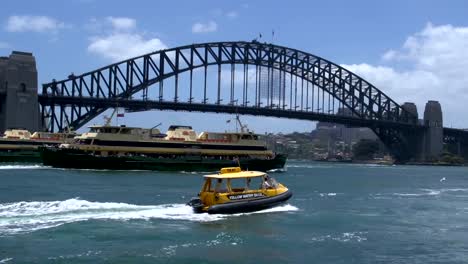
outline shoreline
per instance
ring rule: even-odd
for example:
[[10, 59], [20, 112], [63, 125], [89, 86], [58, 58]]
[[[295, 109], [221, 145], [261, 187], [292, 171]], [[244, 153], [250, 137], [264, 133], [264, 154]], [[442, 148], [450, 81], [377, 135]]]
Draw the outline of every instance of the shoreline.
[[[309, 161], [329, 163], [338, 163], [359, 164], [364, 164], [385, 165], [389, 166], [394, 165], [401, 165], [422, 166], [440, 166], [461, 167], [467, 167], [468, 165], [468, 164], [460, 164], [441, 162], [413, 162], [399, 163], [395, 163], [394, 161], [372, 160], [315, 160], [311, 159], [307, 161]], [[298, 159], [290, 158], [290, 160], [296, 160], [300, 161], [305, 159]]]

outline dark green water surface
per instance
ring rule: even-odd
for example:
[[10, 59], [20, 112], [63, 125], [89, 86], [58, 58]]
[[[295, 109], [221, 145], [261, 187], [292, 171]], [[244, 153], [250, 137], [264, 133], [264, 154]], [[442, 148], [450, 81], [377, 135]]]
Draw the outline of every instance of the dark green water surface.
[[275, 178], [289, 187], [295, 195], [283, 206], [257, 213], [234, 215], [196, 215], [184, 204], [199, 191], [202, 182], [201, 174], [136, 171], [119, 171], [65, 170], [23, 165], [0, 165], [0, 263], [258, 263], [468, 263], [468, 168], [456, 167], [382, 166], [321, 163], [290, 161], [286, 172], [271, 173]]

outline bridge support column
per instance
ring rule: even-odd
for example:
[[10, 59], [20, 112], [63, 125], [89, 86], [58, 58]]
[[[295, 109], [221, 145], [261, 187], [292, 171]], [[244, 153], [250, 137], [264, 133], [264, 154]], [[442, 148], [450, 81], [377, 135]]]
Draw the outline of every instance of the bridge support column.
[[443, 123], [441, 106], [438, 101], [428, 101], [426, 104], [424, 114], [424, 123], [428, 128], [424, 131], [424, 135], [422, 139], [422, 144], [421, 159], [425, 161], [431, 161], [439, 159], [443, 149]]
[[[405, 139], [405, 145], [407, 146], [407, 150], [405, 151], [408, 151], [407, 156], [406, 154], [407, 160], [405, 161], [416, 161], [421, 159], [420, 156], [421, 151], [423, 143], [422, 144], [421, 139], [423, 136], [423, 132], [421, 131], [403, 131], [403, 136]], [[405, 102], [402, 106], [402, 108], [412, 114], [419, 120], [419, 114], [418, 116], [417, 106], [412, 102]]]
[[0, 133], [9, 128], [23, 128], [32, 131], [40, 130], [38, 96], [38, 81], [35, 58], [31, 53], [13, 51], [9, 57], [0, 57]]

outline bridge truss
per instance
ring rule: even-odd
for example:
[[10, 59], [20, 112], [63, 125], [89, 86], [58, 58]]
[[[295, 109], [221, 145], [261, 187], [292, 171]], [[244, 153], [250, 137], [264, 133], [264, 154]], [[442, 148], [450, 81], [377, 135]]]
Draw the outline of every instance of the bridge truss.
[[401, 133], [418, 127], [416, 118], [388, 96], [370, 83], [339, 65], [317, 56], [298, 50], [266, 43], [240, 41], [195, 44], [157, 51], [110, 65], [78, 76], [71, 75], [66, 79], [44, 84], [39, 99], [42, 118], [47, 131], [62, 131], [69, 127], [78, 129], [110, 107], [123, 107], [130, 111], [142, 111], [151, 109], [249, 114], [334, 122], [355, 126], [364, 126], [372, 128], [390, 149], [402, 148], [405, 143]]

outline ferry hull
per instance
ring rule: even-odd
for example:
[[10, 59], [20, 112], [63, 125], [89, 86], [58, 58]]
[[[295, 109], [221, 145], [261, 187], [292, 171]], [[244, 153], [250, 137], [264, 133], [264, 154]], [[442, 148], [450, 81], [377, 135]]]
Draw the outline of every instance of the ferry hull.
[[[213, 171], [218, 170], [224, 167], [236, 166], [237, 162], [232, 160], [203, 158], [199, 156], [182, 156], [174, 158], [162, 158], [138, 156], [111, 156], [105, 157], [101, 156], [97, 156], [78, 150], [51, 148], [40, 148], [43, 165], [62, 168], [89, 169], [129, 170], [147, 170], [170, 171]], [[284, 167], [287, 157], [284, 155], [278, 155], [273, 159], [258, 159], [254, 158], [244, 159], [240, 158], [240, 164], [243, 169], [265, 171], [273, 169], [280, 169]]]
[[0, 151], [0, 164], [1, 162], [12, 163], [41, 163], [42, 161], [41, 157], [39, 152], [34, 150], [29, 151], [27, 150], [23, 150], [19, 151]]

